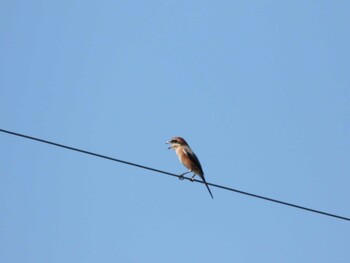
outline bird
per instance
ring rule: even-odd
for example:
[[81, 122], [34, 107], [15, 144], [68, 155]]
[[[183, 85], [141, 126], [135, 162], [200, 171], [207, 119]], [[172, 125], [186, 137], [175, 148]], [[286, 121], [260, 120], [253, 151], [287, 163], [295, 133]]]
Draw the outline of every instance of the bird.
[[191, 181], [194, 181], [194, 177], [197, 175], [202, 179], [206, 186], [213, 200], [214, 198], [210, 189], [205, 179], [203, 170], [199, 160], [186, 141], [181, 137], [174, 137], [165, 143], [168, 144], [172, 144], [167, 148], [170, 149], [174, 149], [180, 161], [189, 171], [182, 174], [178, 177], [182, 180], [184, 175], [192, 172], [194, 174], [191, 179]]

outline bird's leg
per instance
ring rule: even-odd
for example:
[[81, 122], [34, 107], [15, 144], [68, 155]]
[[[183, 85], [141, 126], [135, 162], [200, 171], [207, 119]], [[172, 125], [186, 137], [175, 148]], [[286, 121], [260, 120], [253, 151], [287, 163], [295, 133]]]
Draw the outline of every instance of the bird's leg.
[[197, 175], [195, 173], [191, 178], [190, 180], [193, 182], [194, 181], [194, 177]]
[[179, 178], [180, 180], [184, 180], [184, 175], [188, 174], [189, 173], [191, 172], [189, 171], [187, 172], [186, 172], [180, 175]]

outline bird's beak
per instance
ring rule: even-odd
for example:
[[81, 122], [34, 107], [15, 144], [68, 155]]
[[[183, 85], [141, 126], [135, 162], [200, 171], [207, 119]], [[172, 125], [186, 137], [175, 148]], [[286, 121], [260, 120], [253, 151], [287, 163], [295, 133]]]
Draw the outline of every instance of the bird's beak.
[[[166, 144], [170, 144], [172, 142], [168, 141], [167, 140]], [[169, 147], [167, 148], [170, 149], [173, 147], [171, 146]]]

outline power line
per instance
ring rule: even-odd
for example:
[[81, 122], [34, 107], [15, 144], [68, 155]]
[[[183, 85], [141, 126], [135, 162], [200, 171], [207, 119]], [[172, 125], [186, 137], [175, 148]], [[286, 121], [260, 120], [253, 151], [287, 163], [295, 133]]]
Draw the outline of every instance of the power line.
[[[182, 177], [179, 175], [161, 170], [130, 162], [95, 153], [88, 151], [68, 146], [50, 141], [18, 133], [2, 129], [0, 129], [0, 133], [1, 132], [28, 139], [48, 144], [55, 146], [82, 153], [109, 160], [121, 163], [156, 172], [168, 175], [182, 179], [188, 180], [192, 181], [191, 178], [186, 177]], [[331, 217], [337, 218], [343, 220], [350, 221], [350, 218], [314, 209], [309, 208], [302, 206], [286, 202], [271, 198], [265, 197], [260, 195], [254, 194], [236, 189], [220, 185], [211, 183], [207, 183], [208, 185], [230, 191], [245, 195], [264, 200], [276, 203], [287, 206], [296, 208], [315, 213], [320, 214]], [[204, 184], [205, 182], [195, 179], [193, 181]]]

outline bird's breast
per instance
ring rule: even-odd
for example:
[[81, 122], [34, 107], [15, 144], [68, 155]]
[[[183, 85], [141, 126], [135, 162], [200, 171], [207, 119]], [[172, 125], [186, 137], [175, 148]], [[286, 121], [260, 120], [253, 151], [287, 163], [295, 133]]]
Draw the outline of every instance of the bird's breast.
[[191, 160], [191, 158], [183, 151], [185, 150], [180, 147], [176, 149], [176, 153], [181, 163], [188, 169], [194, 173], [199, 174], [203, 174], [203, 173], [196, 163]]

